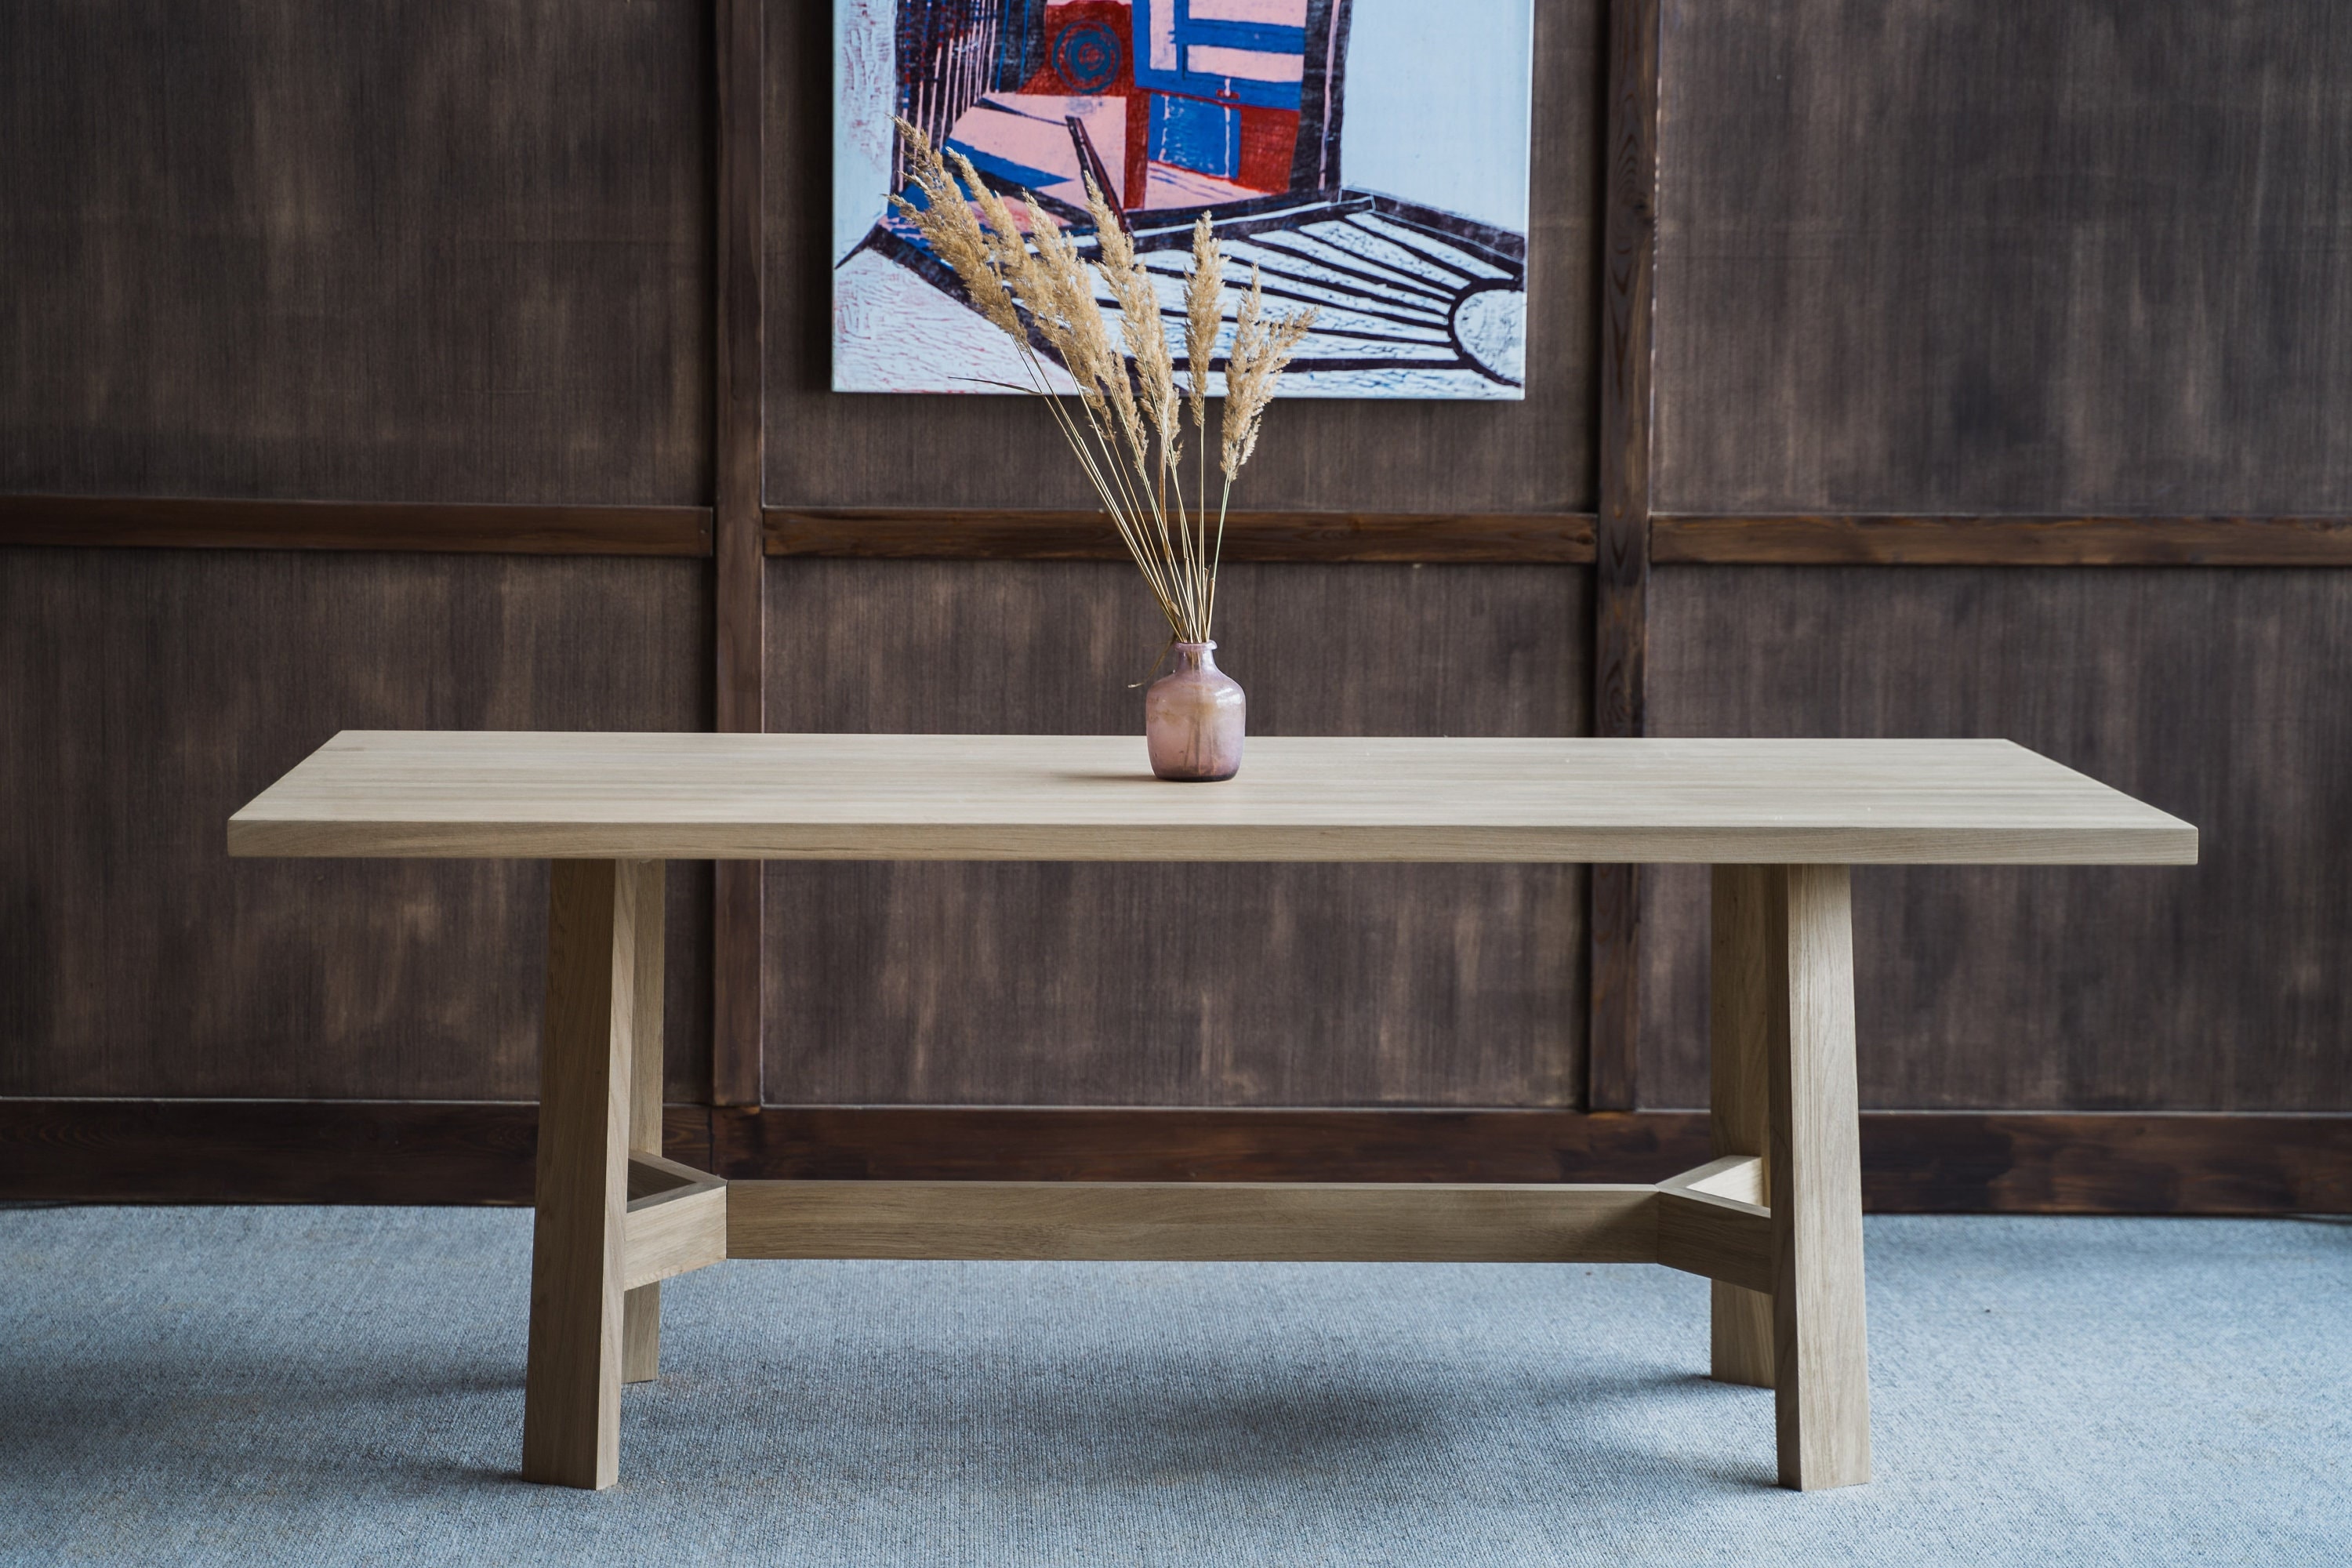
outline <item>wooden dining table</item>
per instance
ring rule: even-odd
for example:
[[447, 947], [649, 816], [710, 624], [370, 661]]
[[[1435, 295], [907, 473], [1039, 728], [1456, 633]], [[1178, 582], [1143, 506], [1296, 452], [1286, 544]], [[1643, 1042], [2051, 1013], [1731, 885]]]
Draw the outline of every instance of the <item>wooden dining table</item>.
[[[551, 862], [522, 1471], [531, 1480], [601, 1489], [617, 1479], [622, 1387], [658, 1373], [660, 1281], [725, 1258], [957, 1258], [1657, 1263], [1712, 1280], [1710, 1369], [1717, 1379], [1775, 1391], [1779, 1480], [1806, 1489], [1866, 1482], [1870, 1451], [1849, 866], [1859, 864], [2193, 864], [2195, 827], [2036, 753], [2002, 740], [1803, 740], [1252, 738], [1238, 778], [1212, 785], [1155, 781], [1139, 737], [349, 731], [338, 734], [231, 817], [227, 849], [235, 856], [542, 859]], [[661, 1155], [664, 862], [760, 858], [839, 860], [1677, 862], [1712, 865], [1710, 1163], [1654, 1184], [1089, 1183], [725, 1180]]]

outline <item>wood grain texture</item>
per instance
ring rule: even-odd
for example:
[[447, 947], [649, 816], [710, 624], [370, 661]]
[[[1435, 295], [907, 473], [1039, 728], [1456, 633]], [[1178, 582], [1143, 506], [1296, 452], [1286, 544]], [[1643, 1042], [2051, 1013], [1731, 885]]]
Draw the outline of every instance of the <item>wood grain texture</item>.
[[[709, 721], [709, 602], [701, 566], [688, 561], [91, 550], [1, 550], [0, 731], [10, 737], [0, 775], [0, 818], [42, 828], [0, 836], [0, 1094], [530, 1100], [535, 1094], [545, 871], [531, 866], [236, 863], [222, 854], [218, 819], [344, 724], [691, 728]], [[698, 1040], [708, 1033], [707, 868], [675, 873], [668, 1017], [674, 1037]], [[708, 1094], [701, 1053], [678, 1053], [668, 1092], [680, 1100]]]
[[2331, 514], [2352, 507], [2352, 454], [2335, 436], [2352, 414], [2352, 102], [2335, 89], [2352, 70], [2352, 12], [2330, 0], [2232, 5], [1892, 0], [1665, 0], [1657, 498], [1665, 511]]
[[730, 1184], [727, 1249], [730, 1258], [1026, 1258], [1139, 1260], [1649, 1262], [1656, 1258], [1655, 1192], [1645, 1185], [1534, 1186], [1507, 1184], [1370, 1184], [755, 1182]]
[[[1593, 148], [1601, 87], [1602, 0], [1538, 0], [1535, 28], [1528, 398], [1519, 404], [1287, 399], [1276, 408], [1234, 500], [1252, 509], [1429, 513], [1590, 511], [1594, 497], [1595, 240], [1600, 165]], [[770, 300], [768, 498], [782, 508], [1088, 507], [1092, 496], [1044, 414], [1022, 397], [833, 395], [830, 385], [832, 40], [829, 7], [769, 0], [767, 194]]]
[[[1775, 1276], [1770, 1214], [1759, 1205], [1697, 1192], [1661, 1190], [1657, 1213], [1658, 1263], [1709, 1279], [1713, 1284], [1762, 1299], [1769, 1306]], [[1748, 1377], [1730, 1378], [1716, 1373], [1720, 1381], [1748, 1382]]]
[[1769, 1069], [1770, 1142], [1765, 1167], [1769, 1210], [1779, 1479], [1783, 1487], [1810, 1490], [1866, 1483], [1870, 1475], [1870, 1433], [1855, 1052], [1854, 995], [1850, 876], [1843, 866], [1769, 868], [1765, 880], [1767, 1051]]
[[[1771, 1142], [1768, 1016], [1774, 969], [1766, 947], [1771, 932], [1765, 914], [1770, 879], [1764, 867], [1727, 865], [1713, 868], [1711, 879], [1707, 1034], [1709, 1147], [1714, 1156], [1765, 1157]], [[1717, 1279], [1710, 1291], [1710, 1373], [1718, 1381], [1760, 1387], [1774, 1387], [1774, 1314], [1769, 1285], [1760, 1289]], [[1761, 1202], [1769, 1192], [1769, 1173], [1763, 1173], [1763, 1190], [1752, 1200]]]
[[[792, 1106], [734, 1111], [674, 1104], [666, 1109], [666, 1151], [670, 1159], [749, 1179], [1654, 1182], [1705, 1158], [1706, 1115], [1684, 1110], [1593, 1115], [1567, 1110], [1268, 1110]], [[530, 1102], [0, 1099], [0, 1202], [528, 1204], [532, 1186], [537, 1106]], [[2352, 1115], [1864, 1112], [1864, 1202], [1872, 1212], [2277, 1215], [2352, 1213]]]
[[12, 280], [12, 309], [0, 315], [0, 491], [697, 506], [709, 499], [709, 154], [705, 123], [706, 14], [694, 5], [498, 0], [447, 10], [386, 0], [320, 7], [299, 0], [251, 0], [227, 16], [153, 0], [25, 0], [0, 12], [0, 270]]
[[611, 861], [560, 862], [551, 868], [522, 1466], [526, 1480], [601, 1490], [616, 1481], [628, 1201], [629, 1090], [636, 1006], [634, 994], [640, 923], [656, 917], [639, 904], [642, 884], [630, 867]]
[[[1228, 514], [1222, 554], [1224, 562], [1369, 562], [1420, 563], [1580, 563], [1592, 560], [1592, 517], [1577, 513], [1413, 514], [1391, 512], [1254, 511]], [[940, 559], [1007, 561], [1128, 561], [1126, 551], [1100, 510], [992, 510], [923, 508], [770, 509], [766, 513], [766, 552], [772, 556], [852, 559]]]
[[1749, 516], [1654, 516], [1650, 556], [1658, 564], [1863, 564], [2105, 566], [2344, 566], [2352, 563], [2352, 519], [2335, 517]]
[[[2338, 981], [2352, 921], [2326, 846], [2341, 831], [2341, 782], [2352, 762], [2352, 722], [2329, 674], [2352, 663], [2352, 576], [2326, 571], [1660, 568], [1653, 603], [1661, 637], [1654, 680], [1655, 730], [1661, 734], [2004, 734], [2200, 825], [2202, 861], [2195, 869], [2154, 873], [1981, 870], [1856, 872], [1863, 1103], [1902, 1109], [2352, 1110], [2352, 996]], [[1668, 869], [1654, 873], [1645, 1071], [1659, 1106], [1705, 1103], [1706, 879]]]
[[2193, 826], [2005, 741], [1255, 737], [1243, 774], [1211, 790], [1172, 787], [1150, 777], [1133, 736], [624, 733], [446, 731], [342, 731], [228, 818], [230, 855], [879, 859], [1261, 861], [1715, 861], [2194, 864]]
[[225, 500], [213, 499], [0, 495], [0, 545], [426, 551], [536, 554], [707, 555], [710, 552], [710, 513], [704, 508], [286, 500]]

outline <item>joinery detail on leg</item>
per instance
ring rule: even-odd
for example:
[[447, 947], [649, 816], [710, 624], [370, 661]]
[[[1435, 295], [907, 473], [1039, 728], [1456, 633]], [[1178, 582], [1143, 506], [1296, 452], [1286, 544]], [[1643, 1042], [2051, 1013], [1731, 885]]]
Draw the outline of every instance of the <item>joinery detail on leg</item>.
[[1766, 905], [1769, 969], [1767, 1008], [1770, 1131], [1767, 1176], [1774, 1248], [1773, 1314], [1780, 1479], [1784, 1486], [1811, 1490], [1866, 1482], [1870, 1463], [1850, 879], [1843, 866], [1773, 868], [1768, 874]]
[[1770, 1214], [1758, 1200], [1762, 1196], [1763, 1162], [1755, 1156], [1732, 1155], [1657, 1184], [1657, 1261], [1665, 1266], [1701, 1276], [1764, 1300], [1768, 1310], [1775, 1269]]
[[[631, 1303], [655, 1290], [659, 1281], [725, 1260], [727, 1237], [727, 1183], [719, 1177], [661, 1157], [632, 1153], [629, 1160], [628, 1182], [629, 1200], [625, 1224], [624, 1279]], [[650, 1378], [653, 1370], [649, 1361], [645, 1371]]]
[[[1752, 1202], [1769, 1202], [1769, 1173], [1760, 1165], [1769, 1145], [1769, 1083], [1766, 1016], [1770, 994], [1765, 906], [1770, 877], [1768, 867], [1722, 866], [1713, 871], [1710, 968], [1710, 1148], [1717, 1157], [1748, 1156], [1759, 1160]], [[1711, 1290], [1710, 1360], [1712, 1376], [1723, 1382], [1769, 1388], [1774, 1386], [1773, 1308], [1769, 1279], [1759, 1288], [1717, 1278]]]
[[528, 1479], [594, 1489], [611, 1485], [617, 1478], [633, 1042], [637, 1024], [638, 952], [646, 927], [660, 919], [657, 896], [648, 908], [643, 866], [625, 861], [555, 861], [551, 867], [529, 1354], [522, 1468]]

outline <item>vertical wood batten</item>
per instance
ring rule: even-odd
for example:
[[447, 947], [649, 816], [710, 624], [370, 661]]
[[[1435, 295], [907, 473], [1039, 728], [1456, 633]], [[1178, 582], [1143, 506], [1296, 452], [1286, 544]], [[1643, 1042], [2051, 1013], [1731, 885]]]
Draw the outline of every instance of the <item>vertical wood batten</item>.
[[[763, 721], [764, 604], [761, 511], [764, 443], [764, 318], [762, 290], [763, 5], [758, 0], [716, 0], [718, 127], [716, 415], [714, 426], [717, 726], [721, 731], [758, 731]], [[714, 991], [711, 1079], [715, 1104], [756, 1106], [761, 1099], [761, 872], [756, 862], [720, 862], [716, 868], [713, 908]]]
[[[1599, 493], [1594, 582], [1593, 732], [1603, 737], [1643, 734], [1650, 495], [1659, 13], [1657, 0], [1612, 0], [1610, 20], [1599, 386]], [[1635, 1105], [1640, 987], [1639, 868], [1632, 866], [1594, 867], [1591, 882], [1586, 1106], [1591, 1110], [1630, 1110]]]

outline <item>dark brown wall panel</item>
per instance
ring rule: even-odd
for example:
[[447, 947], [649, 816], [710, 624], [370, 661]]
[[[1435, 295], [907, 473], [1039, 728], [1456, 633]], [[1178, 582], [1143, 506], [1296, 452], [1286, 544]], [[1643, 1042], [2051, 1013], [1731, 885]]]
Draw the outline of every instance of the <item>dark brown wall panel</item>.
[[0, 315], [0, 490], [426, 500], [698, 503], [709, 499], [709, 7], [690, 0], [477, 0], [448, 5], [408, 0], [253, 0], [196, 6], [163, 0], [10, 0], [0, 20], [0, 267], [12, 298]]
[[[1572, 1102], [1582, 1076], [1584, 874], [1580, 868], [777, 864], [767, 881], [767, 1098], [776, 1102], [938, 1103], [1559, 1105]], [[1142, 772], [1139, 681], [1165, 641], [1131, 569], [1116, 565], [785, 560], [770, 563], [769, 723], [776, 731], [1133, 732]], [[1228, 666], [1248, 689], [1253, 733], [1564, 734], [1585, 728], [1588, 574], [1569, 568], [1272, 565], [1228, 568], [1219, 616]]]
[[2352, 416], [2352, 8], [2332, 0], [2223, 5], [2114, 0], [1664, 0], [1656, 502], [1665, 511], [2326, 512], [2352, 509], [2352, 451], [2336, 437]]
[[[710, 707], [707, 568], [693, 561], [23, 549], [0, 552], [0, 732], [8, 738], [0, 792], [0, 1094], [482, 1099], [535, 1097], [546, 875], [539, 864], [228, 860], [223, 847], [226, 816], [341, 727], [707, 729]], [[708, 1075], [708, 868], [679, 867], [669, 893], [671, 1094], [699, 1099]]]
[[[1430, 512], [1591, 510], [1593, 491], [1594, 268], [1603, 20], [1601, 0], [1537, 0], [1528, 399], [1517, 404], [1294, 400], [1276, 407], [1235, 500], [1250, 508]], [[833, 395], [830, 385], [831, 5], [771, 0], [768, 42], [769, 425], [767, 500], [782, 506], [1088, 507], [1094, 500], [1046, 415], [1020, 397]]]
[[[1855, 874], [1863, 1103], [1898, 1108], [2313, 1110], [2352, 1109], [2352, 1001], [2342, 980], [2352, 924], [2342, 853], [2352, 821], [2352, 710], [2342, 700], [2340, 671], [2352, 667], [2352, 574], [2292, 570], [1660, 567], [1653, 579], [1652, 731], [1665, 735], [2006, 736], [2188, 819], [2201, 831], [2196, 868], [1877, 868]], [[1705, 1103], [1705, 876], [1673, 870], [1650, 879], [1645, 1103]]]

